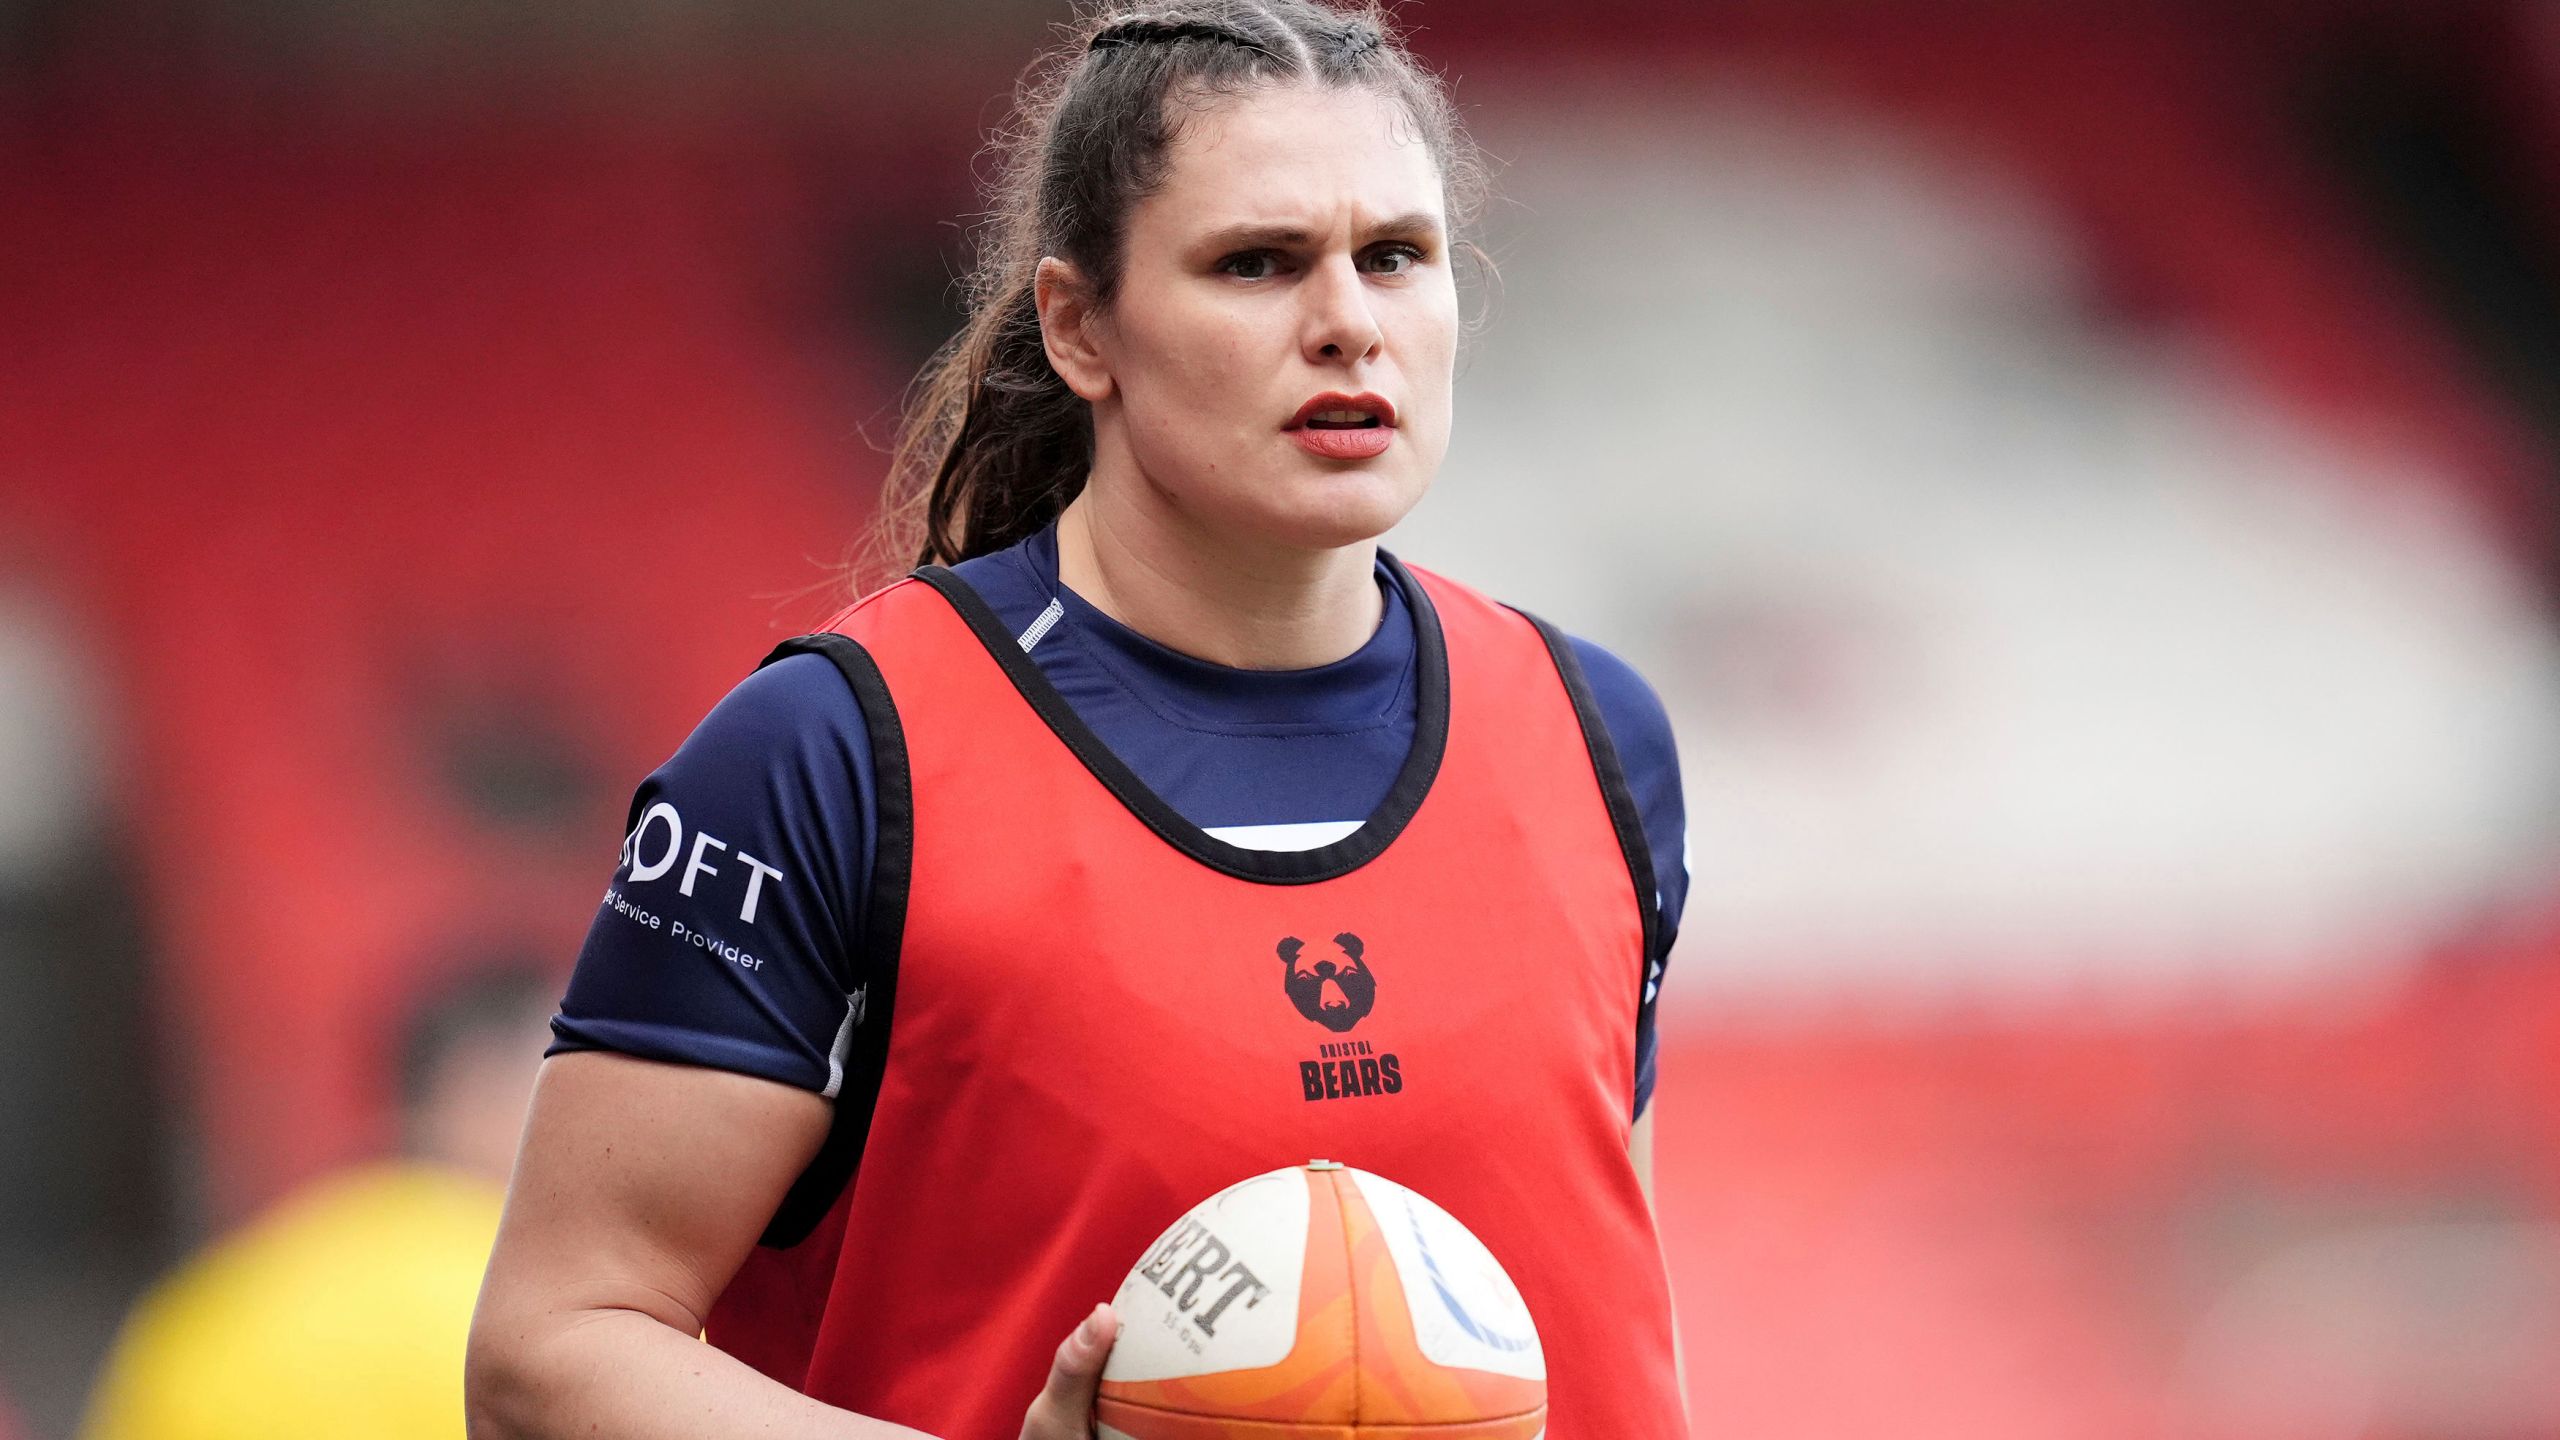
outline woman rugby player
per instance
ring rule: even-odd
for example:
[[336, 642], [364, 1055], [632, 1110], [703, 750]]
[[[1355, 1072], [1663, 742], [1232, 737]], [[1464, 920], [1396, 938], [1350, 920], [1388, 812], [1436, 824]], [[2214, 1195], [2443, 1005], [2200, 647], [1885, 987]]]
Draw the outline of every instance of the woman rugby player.
[[475, 1323], [467, 1381], [474, 1436], [1082, 1438], [1117, 1321], [1100, 1301], [1168, 1221], [1236, 1179], [1321, 1154], [1382, 1173], [1433, 1197], [1485, 1239], [1539, 1319], [1556, 1440], [1659, 1440], [1684, 1434], [1666, 1280], [1648, 1206], [1652, 998], [1683, 896], [1681, 798], [1667, 719], [1645, 684], [1615, 658], [1384, 554], [1376, 541], [1423, 497], [1448, 447], [1460, 319], [1455, 272], [1482, 175], [1444, 93], [1369, 11], [1291, 0], [1206, 0], [1089, 19], [1029, 86], [966, 329], [927, 372], [894, 468], [920, 569], [775, 652], [640, 789], [619, 868], [561, 1007]]

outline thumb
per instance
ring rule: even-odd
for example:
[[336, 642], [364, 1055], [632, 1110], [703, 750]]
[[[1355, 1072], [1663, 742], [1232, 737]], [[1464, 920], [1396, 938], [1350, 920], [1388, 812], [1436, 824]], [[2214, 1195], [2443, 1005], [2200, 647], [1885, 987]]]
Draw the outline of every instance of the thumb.
[[1045, 1386], [1031, 1408], [1023, 1432], [1024, 1440], [1083, 1440], [1091, 1434], [1091, 1415], [1102, 1371], [1119, 1329], [1117, 1319], [1107, 1304], [1098, 1304], [1073, 1334], [1060, 1344]]

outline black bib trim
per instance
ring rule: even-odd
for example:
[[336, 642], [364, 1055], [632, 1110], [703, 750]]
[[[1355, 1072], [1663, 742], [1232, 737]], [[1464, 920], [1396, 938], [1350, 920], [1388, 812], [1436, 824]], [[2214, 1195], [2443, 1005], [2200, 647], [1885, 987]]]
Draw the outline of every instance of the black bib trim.
[[992, 608], [955, 572], [940, 566], [921, 567], [913, 575], [943, 596], [957, 611], [1016, 688], [1057, 737], [1128, 810], [1174, 848], [1203, 865], [1237, 879], [1264, 884], [1309, 884], [1335, 879], [1359, 869], [1385, 851], [1419, 809], [1441, 765], [1447, 741], [1449, 693], [1446, 647], [1436, 612], [1422, 586], [1401, 563], [1382, 551], [1380, 556], [1414, 616], [1417, 648], [1417, 725], [1411, 748], [1387, 796], [1356, 832], [1329, 845], [1306, 851], [1265, 851], [1235, 845], [1205, 833], [1152, 791], [1072, 710]]
[[1642, 930], [1642, 949], [1634, 992], [1638, 1007], [1637, 1045], [1639, 1055], [1654, 1026], [1654, 1007], [1644, 1000], [1662, 946], [1658, 879], [1639, 808], [1624, 775], [1622, 763], [1571, 642], [1561, 631], [1542, 619], [1511, 606], [1536, 628], [1569, 694], [1634, 891]]
[[912, 868], [913, 803], [908, 756], [898, 712], [876, 663], [857, 641], [841, 634], [823, 633], [793, 638], [777, 646], [757, 668], [794, 654], [818, 653], [833, 662], [855, 694], [866, 724], [875, 778], [875, 837], [868, 902], [859, 950], [860, 974], [847, 976], [849, 1005], [859, 1004], [842, 1068], [831, 1127], [816, 1156], [787, 1191], [758, 1243], [786, 1249], [804, 1241], [833, 1206], [857, 1172], [886, 1067]]

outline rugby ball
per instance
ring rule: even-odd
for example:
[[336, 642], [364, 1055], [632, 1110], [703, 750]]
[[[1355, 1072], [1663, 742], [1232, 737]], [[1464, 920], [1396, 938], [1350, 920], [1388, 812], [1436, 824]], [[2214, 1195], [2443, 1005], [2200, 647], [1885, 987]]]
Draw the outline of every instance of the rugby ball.
[[1545, 1432], [1546, 1374], [1537, 1330], [1516, 1285], [1477, 1237], [1432, 1201], [1379, 1175], [1321, 1160], [1252, 1177], [1215, 1194], [1178, 1220], [1140, 1258], [1113, 1299], [1121, 1330], [1103, 1373], [1095, 1415], [1100, 1440], [1287, 1440], [1291, 1437], [1411, 1437], [1420, 1426], [1435, 1440], [1536, 1440]]

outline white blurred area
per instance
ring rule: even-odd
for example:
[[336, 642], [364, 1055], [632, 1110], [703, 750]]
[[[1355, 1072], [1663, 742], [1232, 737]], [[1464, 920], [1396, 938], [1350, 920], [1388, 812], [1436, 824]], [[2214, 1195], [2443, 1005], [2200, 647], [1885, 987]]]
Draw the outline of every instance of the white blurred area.
[[1389, 544], [1616, 648], [1656, 683], [1679, 727], [1689, 800], [1692, 892], [1670, 1006], [1728, 1017], [1857, 994], [1862, 1002], [2105, 994], [2129, 1003], [2389, 980], [2426, 940], [2476, 924], [2551, 869], [2560, 785], [2560, 640], [2522, 573], [2447, 487], [2401, 456], [2349, 449], [2287, 416], [2195, 335], [2132, 332], [2100, 314], [2072, 234], [2004, 174], [1814, 95], [1739, 77], [1651, 90], [1616, 77], [1482, 105], [1478, 136], [1507, 163], [1490, 229], [1506, 282], [1460, 379], [1457, 436], [1435, 495]]
[[2236, 1277], [2210, 1300], [2186, 1341], [2173, 1392], [2170, 1433], [2198, 1440], [2316, 1440], [2347, 1436], [2503, 1437], [2560, 1434], [2560, 1369], [2550, 1362], [2560, 1342], [2560, 1228], [2545, 1223], [2438, 1222], [2379, 1225], [2316, 1234], [2283, 1247]]
[[13, 586], [4, 568], [0, 568], [0, 893], [23, 888], [64, 863], [91, 833], [101, 778], [97, 712], [88, 672], [74, 652], [61, 616], [29, 590]]

